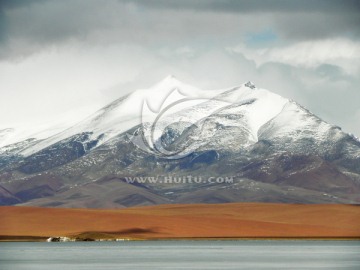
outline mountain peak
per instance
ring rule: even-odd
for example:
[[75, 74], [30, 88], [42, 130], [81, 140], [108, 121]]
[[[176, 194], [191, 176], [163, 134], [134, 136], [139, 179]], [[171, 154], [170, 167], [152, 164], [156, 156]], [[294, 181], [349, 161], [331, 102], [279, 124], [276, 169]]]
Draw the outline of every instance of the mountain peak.
[[254, 89], [256, 88], [255, 84], [250, 81], [249, 81], [243, 85], [245, 85], [245, 86], [249, 88]]

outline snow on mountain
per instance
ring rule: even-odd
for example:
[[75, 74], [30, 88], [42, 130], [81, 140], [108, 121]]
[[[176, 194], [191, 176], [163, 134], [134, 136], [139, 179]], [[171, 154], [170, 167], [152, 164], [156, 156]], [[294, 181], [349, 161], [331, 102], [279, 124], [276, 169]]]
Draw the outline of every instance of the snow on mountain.
[[27, 149], [22, 152], [23, 156], [28, 156], [41, 150], [57, 142], [65, 139], [77, 134], [87, 132], [91, 133], [90, 139], [93, 140], [99, 139], [98, 146], [119, 134], [141, 123], [143, 117], [147, 116], [142, 114], [142, 110], [144, 101], [149, 102], [151, 110], [157, 110], [162, 104], [169, 94], [171, 94], [176, 88], [185, 95], [193, 97], [200, 96], [208, 96], [212, 94], [208, 91], [204, 91], [178, 81], [172, 76], [168, 76], [162, 81], [148, 89], [141, 89], [137, 90], [132, 93], [118, 99], [96, 112], [84, 120], [62, 132], [50, 137]]
[[0, 147], [1, 147], [8, 144], [7, 141], [9, 141], [14, 134], [14, 129], [12, 128], [3, 128], [5, 129], [0, 129]]
[[235, 104], [247, 100], [252, 100], [256, 101], [244, 107], [244, 114], [247, 118], [247, 124], [250, 129], [254, 139], [256, 142], [258, 139], [258, 132], [261, 127], [266, 123], [273, 118], [282, 111], [283, 107], [290, 101], [282, 97], [267, 90], [263, 89], [256, 88], [255, 85], [249, 82], [239, 87], [225, 92], [219, 95], [217, 98], [227, 100]]
[[67, 126], [62, 124], [50, 125], [52, 124], [44, 125], [33, 125], [28, 124], [24, 125], [19, 125], [12, 128], [8, 128], [0, 129], [0, 148], [6, 146], [7, 146], [23, 141], [30, 139], [35, 140], [40, 140], [48, 138], [62, 131]]
[[288, 102], [281, 111], [275, 118], [270, 121], [262, 128], [260, 132], [263, 137], [269, 137], [273, 138], [286, 136], [290, 137], [294, 140], [301, 138], [307, 138], [311, 137], [315, 139], [322, 140], [326, 139], [326, 137], [329, 131], [333, 126], [323, 121], [299, 105], [294, 102]]
[[[305, 111], [298, 105], [282, 97], [267, 90], [257, 88], [253, 83], [248, 82], [238, 87], [216, 90], [202, 90], [178, 81], [174, 76], [169, 76], [148, 89], [140, 89], [118, 99], [101, 109], [82, 121], [61, 132], [57, 129], [49, 129], [42, 132], [28, 132], [40, 141], [26, 148], [20, 153], [24, 156], [29, 156], [58, 142], [79, 134], [88, 134], [86, 140], [97, 147], [105, 143], [116, 136], [127, 131], [140, 124], [144, 124], [146, 128], [145, 135], [150, 146], [160, 139], [166, 127], [174, 122], [191, 123], [195, 124], [215, 114], [232, 114], [242, 117], [230, 124], [228, 117], [220, 117], [216, 120], [217, 124], [239, 126], [248, 133], [247, 143], [254, 143], [258, 141], [259, 137], [264, 131], [265, 125], [267, 135], [277, 136], [286, 133], [292, 136], [300, 129], [304, 135], [307, 127], [310, 131], [319, 130], [318, 134], [325, 133], [331, 126]], [[8, 144], [10, 139], [14, 142], [32, 137], [24, 132], [18, 138], [13, 131], [5, 131], [0, 132], [2, 138], [2, 145]], [[210, 124], [207, 133], [210, 138], [212, 133]], [[154, 130], [151, 129], [154, 121], [158, 121]], [[276, 118], [276, 122], [271, 121]]]
[[[145, 135], [147, 142], [152, 148], [156, 143], [156, 148], [161, 150], [162, 154], [170, 155], [170, 152], [163, 149], [161, 139], [167, 126], [172, 126], [172, 129], [178, 129], [178, 133], [182, 133], [193, 124], [198, 128], [187, 131], [188, 140], [186, 139], [188, 145], [178, 145], [179, 149], [184, 149], [180, 153], [178, 152], [173, 158], [177, 158], [187, 154], [206, 145], [211, 145], [212, 149], [235, 149], [258, 142], [258, 131], [262, 126], [281, 112], [285, 104], [290, 101], [263, 89], [257, 89], [254, 84], [249, 82], [238, 87], [224, 90], [218, 90], [213, 92], [214, 96], [210, 98], [189, 99], [192, 101], [200, 101], [197, 103], [175, 112], [168, 112], [159, 119], [153, 119], [159, 121], [153, 131], [151, 125], [145, 125]], [[190, 101], [185, 99], [174, 106]], [[178, 128], [174, 123], [179, 122]], [[219, 128], [224, 130], [218, 132]], [[189, 123], [186, 127], [184, 123]]]

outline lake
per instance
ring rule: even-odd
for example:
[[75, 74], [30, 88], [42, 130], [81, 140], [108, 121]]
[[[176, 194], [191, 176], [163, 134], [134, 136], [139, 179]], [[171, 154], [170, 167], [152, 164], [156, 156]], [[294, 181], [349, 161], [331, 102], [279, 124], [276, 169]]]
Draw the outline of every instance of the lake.
[[353, 269], [360, 270], [360, 241], [299, 241], [257, 240], [235, 241], [157, 241], [93, 242], [65, 242], [55, 243], [33, 242], [0, 242], [0, 270], [43, 270], [64, 270], [123, 269], [213, 269], [219, 270], [234, 269]]

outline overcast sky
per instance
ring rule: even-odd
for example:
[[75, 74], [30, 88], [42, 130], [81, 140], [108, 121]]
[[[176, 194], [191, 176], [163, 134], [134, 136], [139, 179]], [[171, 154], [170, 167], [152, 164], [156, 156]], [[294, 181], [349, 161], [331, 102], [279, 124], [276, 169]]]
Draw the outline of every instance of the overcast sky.
[[360, 135], [360, 1], [356, 0], [307, 0], [297, 1], [273, 0], [253, 1], [230, 0], [226, 1], [196, 0], [169, 1], [153, 0], [136, 1], [64, 0], [59, 1], [51, 0], [0, 0], [0, 128], [11, 127], [25, 122], [38, 124], [66, 119], [77, 121], [116, 98], [136, 89], [149, 87], [169, 74], [173, 74], [180, 80], [204, 89], [227, 88], [251, 80], [258, 86], [295, 100], [326, 121], [341, 126], [345, 131]]

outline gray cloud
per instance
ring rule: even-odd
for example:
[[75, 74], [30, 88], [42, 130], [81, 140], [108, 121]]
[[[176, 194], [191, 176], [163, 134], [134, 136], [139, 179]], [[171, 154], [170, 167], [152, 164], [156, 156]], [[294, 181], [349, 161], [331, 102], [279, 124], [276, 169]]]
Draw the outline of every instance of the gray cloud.
[[336, 0], [304, 0], [300, 1], [278, 0], [224, 0], [220, 1], [214, 0], [199, 0], [195, 1], [189, 0], [178, 1], [174, 0], [132, 0], [126, 2], [133, 2], [150, 7], [179, 9], [204, 10], [234, 12], [238, 12], [242, 13], [249, 12], [290, 12], [294, 13], [303, 12], [330, 12], [334, 13], [345, 12], [355, 12], [360, 9], [360, 3], [356, 0], [346, 0], [342, 1]]
[[284, 37], [299, 39], [306, 38], [319, 38], [339, 34], [347, 35], [350, 34], [358, 38], [360, 34], [360, 1], [356, 0], [346, 0], [342, 1], [336, 0], [306, 0], [300, 1], [278, 0], [225, 0], [221, 1], [211, 0], [203, 0], [193, 1], [189, 0], [181, 1], [169, 0], [134, 0], [128, 2], [133, 3], [150, 8], [178, 10], [191, 10], [199, 12], [223, 12], [242, 15], [243, 14], [251, 14], [253, 25], [265, 18], [262, 17], [270, 13], [272, 14], [272, 19], [269, 26], [275, 26]]
[[196, 1], [188, 0], [183, 1], [169, 0], [133, 0], [128, 2], [133, 3], [150, 8], [180, 10], [191, 10], [199, 12], [224, 12], [236, 14], [252, 14], [253, 24], [260, 20], [261, 21], [266, 14], [271, 13], [273, 25], [286, 37], [297, 38], [310, 38], [328, 36], [336, 34], [350, 34], [359, 37], [360, 33], [360, 1], [356, 0], [345, 0], [341, 1], [337, 0], [304, 0], [300, 1], [278, 0], [225, 0], [221, 1], [213, 0], [200, 0]]
[[76, 0], [69, 1], [37, 0], [30, 1], [2, 1], [0, 15], [0, 48], [2, 52], [0, 57], [7, 58], [21, 55], [25, 56], [39, 50], [43, 47], [64, 42], [75, 41], [87, 42], [87, 45], [103, 43], [134, 43], [154, 46], [165, 45], [171, 46], [180, 42], [204, 43], [222, 46], [227, 42], [239, 42], [247, 33], [267, 29], [271, 29], [283, 40], [317, 39], [326, 37], [343, 36], [354, 38], [360, 38], [360, 2], [351, 0], [339, 1], [287, 1], [283, 0], [271, 1], [158, 1], [151, 0], [143, 1], [108, 1], [90, 0], [86, 1]]

